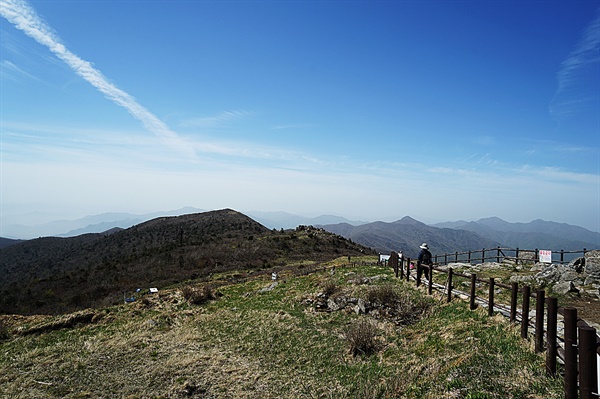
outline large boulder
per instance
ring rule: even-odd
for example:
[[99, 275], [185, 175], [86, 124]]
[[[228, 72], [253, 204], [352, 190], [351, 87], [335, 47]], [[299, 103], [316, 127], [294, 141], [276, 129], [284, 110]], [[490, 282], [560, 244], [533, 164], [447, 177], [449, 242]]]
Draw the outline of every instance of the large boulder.
[[586, 284], [591, 284], [600, 283], [600, 251], [598, 250], [586, 252], [585, 257], [584, 273], [587, 274]]
[[[540, 272], [535, 275], [535, 280], [542, 285], [552, 286], [553, 291], [561, 296], [570, 293], [579, 293], [582, 288], [592, 286], [594, 289], [600, 282], [600, 250], [586, 252], [585, 256], [573, 260], [568, 265], [556, 264], [545, 265]], [[590, 290], [586, 289], [586, 292]]]
[[545, 266], [540, 272], [535, 275], [536, 280], [541, 280], [547, 283], [551, 283], [556, 282], [560, 279], [561, 273], [559, 269], [560, 265], [556, 264], [551, 264]]
[[563, 281], [556, 284], [552, 287], [552, 290], [557, 294], [561, 295], [565, 295], [569, 293], [579, 293], [579, 289], [576, 287], [572, 281]]

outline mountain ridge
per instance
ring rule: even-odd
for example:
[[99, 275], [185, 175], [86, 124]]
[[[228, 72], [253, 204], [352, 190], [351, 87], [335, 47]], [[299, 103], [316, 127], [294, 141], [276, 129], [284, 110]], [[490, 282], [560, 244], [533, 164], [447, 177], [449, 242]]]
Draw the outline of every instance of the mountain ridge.
[[407, 256], [415, 258], [419, 251], [419, 247], [423, 242], [427, 242], [433, 254], [476, 249], [476, 248], [501, 246], [498, 242], [487, 239], [476, 234], [465, 230], [443, 229], [430, 226], [409, 217], [405, 217], [395, 222], [373, 222], [358, 226], [352, 226], [347, 224], [329, 225], [319, 225], [319, 227], [336, 234], [341, 235], [355, 242], [372, 248], [381, 253], [389, 253], [393, 251], [401, 251]]
[[434, 227], [468, 230], [492, 240], [500, 242], [505, 246], [512, 247], [548, 249], [559, 250], [568, 250], [595, 249], [600, 248], [600, 234], [581, 227], [567, 224], [537, 219], [527, 223], [513, 223], [507, 222], [497, 217], [491, 217], [472, 222], [463, 221], [438, 223]]
[[[111, 212], [85, 216], [81, 218], [70, 220], [58, 220], [37, 224], [28, 225], [22, 224], [10, 224], [3, 226], [4, 238], [15, 240], [25, 240], [48, 236], [63, 237], [72, 237], [83, 234], [94, 233], [100, 233], [116, 227], [125, 229], [152, 219], [164, 216], [179, 216], [187, 214], [208, 212], [207, 210], [191, 207], [185, 207], [174, 210], [153, 212], [144, 214], [138, 214]], [[326, 214], [315, 217], [307, 217], [280, 211], [276, 212], [245, 211], [242, 212], [270, 229], [293, 229], [300, 225], [306, 225], [329, 224], [345, 222], [355, 225], [367, 223], [360, 221], [352, 221], [339, 216]]]
[[[420, 226], [421, 230], [431, 227], [470, 231], [503, 247], [538, 248], [550, 248], [554, 250], [579, 250], [583, 248], [600, 248], [600, 233], [593, 232], [582, 227], [539, 219], [526, 223], [511, 223], [494, 216], [472, 221], [461, 220], [452, 222], [444, 222], [433, 224], [426, 224], [407, 215], [390, 223], [394, 226], [415, 227]], [[34, 230], [40, 226], [27, 226], [32, 237], [47, 236], [42, 233], [52, 227], [56, 233], [48, 235], [60, 237], [70, 237], [92, 233], [102, 233], [113, 228], [125, 229], [152, 219], [163, 216], [180, 216], [185, 214], [207, 212], [201, 209], [192, 207], [185, 207], [180, 209], [164, 212], [156, 212], [140, 215], [124, 213], [106, 213], [88, 216], [72, 221], [56, 221], [43, 224], [40, 230]], [[269, 229], [288, 229], [303, 225], [325, 226], [334, 225], [336, 233], [350, 238], [356, 227], [380, 222], [353, 221], [336, 215], [323, 215], [315, 217], [306, 217], [280, 211], [251, 211], [243, 212]], [[392, 250], [396, 245], [415, 245], [414, 240], [401, 239], [393, 232], [394, 239], [383, 239], [381, 231], [375, 233], [376, 237], [372, 237], [363, 228], [354, 239], [358, 242], [383, 251]], [[19, 242], [17, 237], [7, 237], [0, 242], [0, 247]], [[58, 227], [63, 228], [69, 227], [71, 230], [57, 231]], [[429, 234], [421, 232], [421, 236], [425, 237]]]
[[300, 262], [329, 260], [338, 257], [355, 256], [370, 253], [369, 249], [333, 234], [311, 228], [283, 231], [272, 230], [240, 212], [229, 209], [208, 212], [155, 218], [123, 230], [84, 234], [74, 237], [43, 237], [0, 248], [0, 312], [27, 314], [36, 313], [62, 313], [88, 307], [102, 306], [119, 300], [123, 293], [144, 286], [163, 286], [233, 270], [255, 270], [280, 267], [284, 261]]

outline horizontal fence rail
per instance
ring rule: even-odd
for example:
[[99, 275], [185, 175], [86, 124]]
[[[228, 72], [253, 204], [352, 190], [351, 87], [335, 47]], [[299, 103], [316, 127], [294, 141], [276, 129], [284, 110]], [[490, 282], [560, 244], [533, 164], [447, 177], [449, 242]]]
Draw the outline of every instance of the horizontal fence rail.
[[[480, 250], [474, 250], [459, 252], [440, 254], [434, 256], [434, 264], [467, 263], [493, 261], [499, 263], [504, 260], [523, 261], [539, 261], [539, 249], [530, 250], [526, 249], [497, 247], [495, 248], [484, 248]], [[584, 256], [588, 249], [584, 248], [582, 250], [564, 251], [565, 250], [556, 251], [552, 251], [552, 263], [568, 263], [580, 256]]]
[[[396, 277], [408, 281], [412, 278], [418, 287], [422, 285], [422, 271], [425, 271], [427, 290], [430, 295], [434, 288], [444, 294], [447, 302], [451, 302], [453, 296], [467, 297], [471, 311], [482, 305], [486, 305], [489, 317], [498, 312], [507, 316], [512, 323], [520, 323], [521, 337], [529, 340], [531, 327], [533, 331], [533, 336], [536, 352], [547, 352], [545, 365], [548, 375], [557, 376], [557, 361], [563, 362], [563, 367], [565, 399], [583, 399], [600, 398], [598, 382], [598, 358], [600, 354], [600, 340], [595, 329], [584, 320], [578, 318], [576, 308], [558, 306], [557, 298], [546, 297], [544, 289], [531, 292], [530, 286], [519, 287], [518, 283], [507, 285], [496, 282], [494, 278], [484, 279], [478, 278], [475, 273], [468, 275], [454, 272], [452, 267], [442, 269], [438, 267], [424, 265], [407, 257], [400, 257], [393, 251], [386, 263], [393, 268]], [[467, 262], [489, 259], [507, 259], [505, 247], [491, 250], [472, 251], [452, 254], [453, 258], [449, 260], [447, 254], [435, 257], [436, 264], [464, 263], [458, 255], [467, 255]], [[511, 303], [509, 307], [494, 302], [495, 288], [510, 290]], [[457, 277], [470, 281], [470, 292], [466, 293], [456, 290], [453, 283]], [[488, 299], [476, 296], [477, 285], [488, 285]], [[433, 273], [447, 275], [445, 285], [433, 284]], [[531, 299], [535, 300], [534, 317], [530, 316], [530, 307]], [[535, 254], [535, 258], [528, 255], [529, 261], [537, 261], [538, 250], [526, 252]], [[518, 259], [525, 251], [516, 249], [515, 257], [510, 259]], [[521, 309], [517, 308], [519, 293], [521, 297]], [[573, 251], [568, 253], [587, 253], [585, 248], [583, 251]], [[561, 251], [561, 263], [567, 252]], [[481, 258], [474, 258], [473, 253], [481, 254]], [[559, 329], [559, 314], [562, 324]]]

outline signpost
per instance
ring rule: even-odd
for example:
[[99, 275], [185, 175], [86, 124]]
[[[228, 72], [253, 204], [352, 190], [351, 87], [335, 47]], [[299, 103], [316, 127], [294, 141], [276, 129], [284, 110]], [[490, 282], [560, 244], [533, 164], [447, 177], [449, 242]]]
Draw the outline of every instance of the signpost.
[[542, 263], [552, 263], [552, 254], [551, 250], [540, 250], [539, 253], [539, 261]]

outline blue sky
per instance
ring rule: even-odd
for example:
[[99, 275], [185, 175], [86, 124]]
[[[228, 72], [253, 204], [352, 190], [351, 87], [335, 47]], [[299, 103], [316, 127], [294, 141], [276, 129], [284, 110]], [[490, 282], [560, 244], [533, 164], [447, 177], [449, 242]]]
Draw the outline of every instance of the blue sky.
[[537, 218], [575, 224], [600, 232], [600, 3], [596, 1], [156, 1], [29, 1], [1, 0], [0, 4], [0, 54], [1, 212], [4, 220], [18, 220], [19, 215], [66, 219], [106, 212], [140, 213], [191, 206], [204, 209], [233, 208], [242, 211], [283, 211], [309, 216], [334, 214], [358, 221], [395, 220], [407, 215], [427, 223], [497, 216], [511, 222], [528, 222]]

